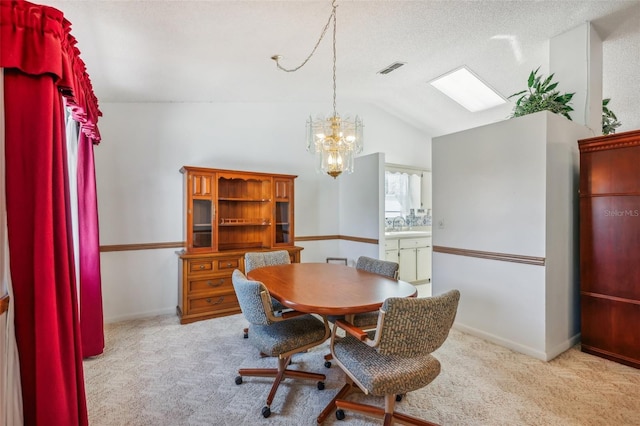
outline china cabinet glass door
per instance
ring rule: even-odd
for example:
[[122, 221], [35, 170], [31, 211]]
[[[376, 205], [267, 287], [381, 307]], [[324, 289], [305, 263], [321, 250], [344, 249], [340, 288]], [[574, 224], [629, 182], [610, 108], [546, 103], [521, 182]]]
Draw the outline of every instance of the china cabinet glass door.
[[293, 181], [289, 179], [274, 178], [275, 196], [275, 210], [274, 245], [288, 245], [292, 244], [293, 224], [293, 214], [291, 210], [293, 205]]

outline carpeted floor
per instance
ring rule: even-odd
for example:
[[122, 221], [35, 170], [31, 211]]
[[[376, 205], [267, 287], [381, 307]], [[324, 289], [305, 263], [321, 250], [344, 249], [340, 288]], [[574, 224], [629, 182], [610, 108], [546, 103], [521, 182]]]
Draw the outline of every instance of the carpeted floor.
[[[181, 326], [176, 316], [167, 315], [106, 325], [106, 349], [103, 355], [85, 361], [84, 366], [90, 425], [160, 426], [193, 425], [314, 425], [318, 414], [343, 384], [343, 373], [335, 366], [327, 370], [323, 365], [323, 355], [329, 351], [326, 344], [294, 357], [294, 367], [327, 374], [325, 391], [317, 390], [314, 382], [287, 379], [281, 386], [271, 407], [272, 415], [265, 420], [260, 413], [270, 389], [270, 379], [247, 377], [239, 387], [233, 382], [239, 367], [275, 367], [274, 359], [261, 357], [242, 337], [242, 328], [247, 324], [241, 314]], [[550, 362], [543, 362], [452, 329], [449, 339], [435, 354], [442, 364], [442, 372], [435, 381], [421, 390], [409, 393], [397, 406], [398, 410], [444, 425], [574, 425], [640, 426], [640, 370], [582, 353], [576, 346]], [[353, 412], [346, 412], [346, 419], [339, 421], [332, 415], [324, 425], [374, 425], [382, 422]], [[354, 394], [353, 399], [366, 399], [381, 404], [383, 400]]]

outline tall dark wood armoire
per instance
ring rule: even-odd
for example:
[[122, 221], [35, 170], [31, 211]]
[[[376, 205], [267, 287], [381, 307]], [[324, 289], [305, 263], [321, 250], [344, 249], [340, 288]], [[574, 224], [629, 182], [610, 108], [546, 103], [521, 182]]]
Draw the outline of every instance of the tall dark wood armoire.
[[579, 141], [580, 159], [580, 273], [581, 321], [582, 351], [635, 367], [640, 369], [640, 129], [613, 135], [592, 138]]

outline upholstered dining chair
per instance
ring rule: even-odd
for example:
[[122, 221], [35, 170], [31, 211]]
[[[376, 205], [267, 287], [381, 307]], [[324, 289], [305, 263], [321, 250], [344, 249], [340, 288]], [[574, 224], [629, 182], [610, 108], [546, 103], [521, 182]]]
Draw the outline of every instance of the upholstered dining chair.
[[[362, 270], [384, 276], [395, 279], [398, 279], [399, 264], [396, 262], [376, 259], [364, 256], [360, 256], [357, 260], [356, 265], [356, 269]], [[354, 315], [352, 322], [353, 325], [360, 328], [374, 328], [377, 326], [378, 316], [378, 311], [377, 311]]]
[[311, 315], [293, 311], [285, 312], [276, 316], [272, 306], [272, 298], [262, 282], [249, 280], [241, 271], [236, 269], [232, 275], [232, 282], [244, 317], [250, 324], [249, 342], [261, 352], [269, 356], [278, 358], [278, 368], [261, 369], [253, 368], [239, 368], [235, 382], [238, 386], [243, 383], [243, 376], [268, 377], [274, 377], [274, 381], [266, 401], [266, 405], [262, 409], [262, 414], [265, 418], [271, 416], [271, 405], [281, 381], [285, 378], [310, 379], [317, 381], [317, 388], [321, 391], [324, 387], [325, 375], [297, 370], [291, 370], [286, 367], [290, 364], [292, 355], [321, 344], [329, 338], [330, 331], [327, 321], [322, 321]]
[[[344, 409], [358, 411], [384, 419], [384, 425], [393, 425], [395, 420], [403, 424], [426, 425], [435, 425], [430, 422], [396, 412], [394, 403], [402, 399], [397, 397], [424, 387], [430, 383], [439, 375], [441, 368], [440, 362], [431, 354], [445, 342], [456, 315], [460, 294], [458, 290], [452, 290], [439, 296], [424, 298], [390, 298], [385, 301], [380, 311], [380, 319], [374, 335], [341, 320], [336, 321], [331, 339], [331, 350], [335, 361], [346, 374], [347, 382], [339, 393], [336, 402], [336, 417], [340, 420], [345, 418]], [[385, 404], [384, 408], [343, 400], [354, 384], [366, 394], [385, 397]], [[345, 329], [347, 336], [339, 339], [335, 339], [337, 328]]]
[[[356, 269], [362, 270], [391, 278], [396, 279], [398, 276], [399, 264], [396, 262], [381, 260], [365, 256], [360, 256], [356, 262]], [[360, 314], [357, 314], [350, 318], [350, 322], [357, 327], [365, 329], [372, 329], [377, 326], [378, 316], [378, 311], [374, 311]], [[330, 368], [332, 356], [330, 353], [325, 356], [325, 367]], [[340, 319], [344, 320], [345, 316], [329, 316], [328, 319], [332, 323]]]
[[[260, 267], [283, 264], [290, 264], [291, 262], [289, 253], [285, 250], [276, 250], [278, 251], [264, 252], [249, 252], [245, 253], [244, 265], [245, 267], [245, 273], [247, 274], [252, 270]], [[277, 312], [281, 312], [288, 309], [273, 297], [272, 299], [273, 310]], [[246, 327], [243, 331], [243, 337], [248, 339], [248, 330]]]
[[398, 276], [399, 264], [395, 262], [377, 259], [365, 256], [360, 256], [356, 262], [356, 268], [381, 275], [396, 279]]

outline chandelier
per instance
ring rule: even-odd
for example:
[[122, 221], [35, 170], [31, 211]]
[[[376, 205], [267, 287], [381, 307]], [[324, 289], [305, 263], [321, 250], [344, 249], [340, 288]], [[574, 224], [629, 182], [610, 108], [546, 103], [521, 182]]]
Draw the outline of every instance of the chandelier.
[[309, 56], [297, 67], [290, 69], [282, 67], [279, 62], [282, 57], [276, 54], [271, 58], [276, 62], [277, 68], [286, 72], [292, 72], [296, 71], [306, 64], [315, 52], [330, 25], [333, 24], [333, 114], [327, 118], [321, 115], [314, 119], [310, 116], [306, 123], [306, 138], [307, 150], [316, 157], [316, 169], [325, 173], [335, 178], [344, 172], [351, 174], [354, 170], [355, 156], [363, 151], [362, 131], [363, 127], [362, 120], [357, 116], [353, 119], [347, 116], [342, 117], [337, 113], [336, 104], [336, 15], [337, 8], [336, 0], [333, 0], [331, 14], [317, 42]]

